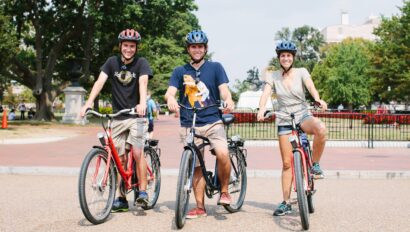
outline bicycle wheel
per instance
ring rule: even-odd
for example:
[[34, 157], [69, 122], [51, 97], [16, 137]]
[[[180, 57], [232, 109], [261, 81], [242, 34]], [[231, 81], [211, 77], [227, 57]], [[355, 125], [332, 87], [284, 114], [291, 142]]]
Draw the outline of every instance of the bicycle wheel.
[[192, 180], [192, 172], [194, 165], [192, 161], [194, 155], [191, 150], [185, 150], [182, 155], [178, 179], [176, 197], [175, 220], [177, 228], [181, 228], [184, 226], [188, 207], [191, 188], [190, 184], [190, 180]]
[[[86, 156], [82, 164], [79, 177], [79, 199], [81, 208], [84, 215], [91, 223], [96, 224], [103, 223], [109, 216], [114, 201], [116, 186], [116, 172], [114, 168], [115, 167], [113, 162], [107, 159], [108, 154], [105, 150], [98, 148], [93, 148]], [[104, 184], [104, 174], [105, 174], [108, 162], [111, 162], [106, 181]]]
[[230, 205], [224, 205], [224, 207], [228, 212], [233, 213], [239, 211], [243, 204], [245, 198], [247, 185], [247, 176], [245, 163], [244, 156], [240, 150], [235, 148], [229, 148], [229, 154], [231, 162], [231, 171], [230, 180], [228, 188], [229, 193], [231, 196], [232, 201]]
[[306, 192], [304, 186], [305, 184], [301, 155], [299, 151], [295, 151], [293, 154], [294, 160], [294, 168], [296, 185], [297, 197], [299, 207], [299, 211], [301, 219], [303, 229], [307, 230], [308, 228], [309, 230], [309, 219], [308, 206]]
[[149, 199], [148, 197], [149, 202], [148, 202], [147, 206], [142, 206], [142, 208], [146, 210], [151, 209], [154, 207], [158, 199], [160, 191], [161, 181], [161, 176], [160, 169], [159, 158], [156, 152], [153, 148], [149, 147], [145, 147], [144, 150], [145, 159], [147, 163], [147, 187], [146, 191], [148, 195]]

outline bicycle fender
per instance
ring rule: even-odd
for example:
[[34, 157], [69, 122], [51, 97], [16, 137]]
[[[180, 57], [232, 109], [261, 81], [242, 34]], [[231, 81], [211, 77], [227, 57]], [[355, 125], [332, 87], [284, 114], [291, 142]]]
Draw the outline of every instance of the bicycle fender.
[[95, 145], [91, 148], [93, 148], [105, 150], [105, 148], [101, 146]]

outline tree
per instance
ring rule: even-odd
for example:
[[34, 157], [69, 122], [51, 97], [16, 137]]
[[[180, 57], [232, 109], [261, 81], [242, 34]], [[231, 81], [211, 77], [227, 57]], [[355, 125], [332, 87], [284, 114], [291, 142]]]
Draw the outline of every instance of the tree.
[[[70, 68], [67, 64], [68, 60], [75, 58], [83, 63], [84, 76], [81, 81], [88, 88], [98, 76], [100, 67], [108, 56], [118, 53], [117, 34], [125, 28], [136, 28], [143, 36], [143, 41], [139, 49], [141, 56], [147, 56], [148, 60], [161, 60], [157, 63], [153, 62], [154, 75], [159, 75], [159, 90], [153, 93], [164, 91], [165, 76], [171, 73], [170, 66], [180, 64], [183, 59], [179, 58], [184, 46], [182, 38], [190, 29], [199, 27], [196, 17], [190, 12], [197, 8], [192, 0], [149, 0], [146, 5], [141, 5], [132, 0], [87, 0], [65, 1], [54, 0], [24, 1], [13, 0], [15, 1], [3, 1], [0, 6], [6, 15], [13, 19], [12, 23], [16, 40], [22, 41], [20, 49], [16, 55], [12, 57], [11, 67], [8, 71], [8, 78], [13, 79], [33, 90], [36, 100], [37, 110], [36, 119], [52, 120], [54, 116], [51, 110], [52, 103], [55, 97], [62, 93], [62, 89], [69, 84], [69, 77], [67, 73]], [[108, 84], [103, 91], [108, 92]], [[169, 52], [163, 49], [173, 48]], [[164, 65], [167, 59], [170, 65]]]
[[369, 103], [371, 99], [369, 68], [371, 68], [370, 61], [370, 55], [369, 50], [372, 43], [362, 39], [344, 39], [341, 43], [329, 45], [324, 51], [325, 57], [320, 63], [316, 65], [312, 73], [312, 78], [322, 98], [332, 105], [337, 105], [341, 103], [348, 105], [350, 110], [354, 107]]
[[18, 52], [12, 59], [10, 71], [10, 77], [33, 90], [36, 100], [36, 119], [52, 120], [53, 116], [51, 109], [52, 102], [56, 96], [60, 93], [65, 84], [59, 81], [55, 71], [56, 66], [68, 43], [76, 38], [81, 37], [83, 17], [87, 0], [62, 2], [57, 0], [53, 1], [42, 0], [40, 1], [7, 1], [2, 4], [5, 14], [12, 17], [17, 39], [23, 41]]
[[404, 1], [404, 6], [400, 8], [402, 15], [394, 16], [391, 19], [383, 18], [380, 26], [373, 33], [379, 37], [373, 50], [372, 62], [374, 66], [371, 73], [375, 77], [372, 86], [375, 96], [380, 98], [379, 100], [387, 102], [393, 100], [404, 101], [406, 105], [410, 105], [410, 19], [410, 1]]
[[[295, 62], [295, 66], [302, 67], [306, 67], [310, 71], [312, 71], [315, 65], [320, 59], [319, 52], [319, 48], [325, 43], [323, 35], [316, 29], [312, 27], [306, 25], [295, 29], [291, 32], [289, 28], [283, 28], [275, 34], [275, 40], [283, 41], [284, 40], [291, 41], [295, 43], [298, 49], [298, 50]], [[270, 66], [272, 66], [279, 70], [280, 66], [278, 59], [275, 53], [275, 55], [270, 62]]]
[[2, 62], [0, 62], [0, 106], [3, 102], [3, 93], [7, 90], [11, 83], [8, 77], [9, 76], [8, 72], [10, 64], [10, 59], [16, 54], [18, 45], [11, 22], [11, 18], [9, 16], [5, 16], [3, 11], [0, 7], [0, 55], [2, 58]]

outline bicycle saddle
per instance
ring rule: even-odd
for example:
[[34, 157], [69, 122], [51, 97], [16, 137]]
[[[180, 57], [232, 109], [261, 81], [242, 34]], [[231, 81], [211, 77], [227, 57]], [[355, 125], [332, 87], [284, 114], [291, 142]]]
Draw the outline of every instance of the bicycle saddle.
[[233, 123], [235, 118], [233, 114], [223, 114], [222, 116], [222, 120], [225, 125], [229, 125], [229, 124]]

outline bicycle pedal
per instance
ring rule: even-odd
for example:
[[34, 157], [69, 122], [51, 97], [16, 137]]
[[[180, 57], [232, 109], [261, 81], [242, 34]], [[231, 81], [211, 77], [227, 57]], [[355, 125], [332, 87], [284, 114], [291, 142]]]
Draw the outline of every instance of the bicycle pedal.
[[317, 190], [312, 190], [311, 192], [310, 190], [310, 195], [314, 195], [315, 194]]
[[324, 175], [322, 174], [320, 175], [313, 175], [313, 179], [315, 180], [324, 179]]

